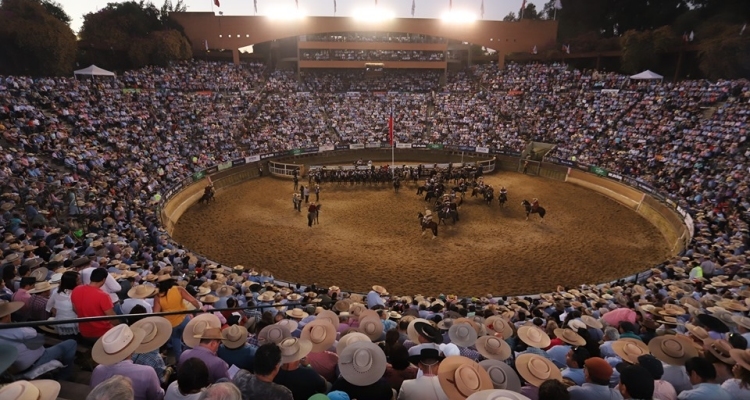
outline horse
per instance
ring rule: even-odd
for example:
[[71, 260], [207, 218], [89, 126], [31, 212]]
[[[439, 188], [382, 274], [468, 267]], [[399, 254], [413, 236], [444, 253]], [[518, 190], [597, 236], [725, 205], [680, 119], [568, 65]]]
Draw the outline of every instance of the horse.
[[447, 225], [445, 221], [449, 218], [452, 219], [454, 225], [459, 219], [457, 210], [453, 207], [455, 205], [451, 205], [451, 208], [447, 211], [445, 211], [445, 208], [441, 207], [438, 211], [437, 213], [439, 218], [439, 223], [442, 223]]
[[401, 184], [400, 185], [400, 181], [398, 178], [393, 180], [393, 186], [395, 193], [398, 193], [399, 189]]
[[215, 195], [215, 191], [208, 191], [210, 192], [205, 192], [199, 200], [198, 203], [201, 204], [205, 203], [207, 204], [211, 201], [216, 201]]
[[432, 238], [434, 239], [437, 237], [438, 233], [438, 224], [433, 221], [431, 221], [427, 224], [423, 223], [424, 216], [421, 212], [419, 213], [418, 214], [418, 220], [422, 229], [422, 235], [424, 236], [427, 228], [429, 228], [432, 232]]
[[487, 204], [488, 206], [491, 205], [492, 202], [494, 198], [494, 193], [493, 189], [489, 188], [488, 187], [485, 191], [484, 196], [484, 200]]
[[525, 207], [526, 213], [526, 220], [530, 219], [529, 218], [529, 215], [534, 213], [538, 213], [541, 219], [542, 223], [544, 218], [546, 211], [543, 207], [539, 206], [538, 206], [536, 210], [533, 209], [531, 204], [528, 200], [524, 199], [521, 204]]
[[507, 202], [507, 193], [501, 191], [498, 196], [499, 205], [502, 207], [505, 207], [505, 203]]

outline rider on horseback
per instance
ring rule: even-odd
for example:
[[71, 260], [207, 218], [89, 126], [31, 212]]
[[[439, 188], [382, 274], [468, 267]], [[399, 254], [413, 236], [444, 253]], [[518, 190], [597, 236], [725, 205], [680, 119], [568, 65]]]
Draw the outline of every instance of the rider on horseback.
[[423, 226], [429, 224], [431, 221], [432, 223], [432, 213], [430, 210], [426, 210], [425, 214], [422, 221]]
[[531, 205], [532, 211], [533, 212], [535, 213], [538, 212], [539, 206], [539, 202], [537, 198], [533, 198], [532, 201]]

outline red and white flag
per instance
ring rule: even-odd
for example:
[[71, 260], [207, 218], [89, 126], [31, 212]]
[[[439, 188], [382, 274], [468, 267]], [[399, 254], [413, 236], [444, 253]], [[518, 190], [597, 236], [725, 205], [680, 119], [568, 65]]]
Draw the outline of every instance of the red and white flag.
[[394, 125], [394, 119], [393, 108], [391, 108], [389, 119], [388, 121], [389, 139], [390, 146], [393, 147], [394, 139], [393, 141]]

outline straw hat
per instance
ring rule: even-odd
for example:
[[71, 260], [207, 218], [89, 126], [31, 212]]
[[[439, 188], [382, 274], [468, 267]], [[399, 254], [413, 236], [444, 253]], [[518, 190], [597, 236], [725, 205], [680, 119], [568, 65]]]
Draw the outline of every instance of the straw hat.
[[750, 330], [750, 318], [743, 316], [733, 316], [732, 319], [736, 325], [742, 326], [744, 328]]
[[218, 297], [210, 294], [200, 298], [201, 303], [208, 304], [213, 304], [219, 301], [221, 299]]
[[368, 310], [360, 314], [359, 321], [359, 326], [358, 331], [368, 336], [372, 341], [376, 341], [382, 337], [384, 330], [382, 321], [376, 311]]
[[490, 359], [491, 360], [484, 360], [479, 363], [481, 367], [485, 369], [489, 375], [495, 389], [507, 389], [516, 392], [520, 392], [522, 385], [519, 376], [510, 365], [502, 361]]
[[292, 293], [287, 296], [287, 299], [293, 302], [294, 302], [298, 301], [303, 298], [303, 296], [297, 293]]
[[469, 347], [475, 344], [477, 340], [478, 334], [474, 327], [468, 323], [464, 322], [455, 323], [450, 326], [448, 333], [451, 343], [461, 347]]
[[170, 339], [172, 332], [172, 327], [170, 322], [163, 317], [157, 316], [142, 318], [131, 325], [131, 329], [141, 329], [145, 334], [140, 346], [136, 349], [135, 353], [141, 354], [150, 352], [159, 348], [165, 344]]
[[698, 356], [698, 351], [695, 347], [690, 339], [682, 335], [665, 335], [653, 338], [648, 345], [651, 354], [661, 361], [671, 365], [679, 366], [683, 366], [688, 359]]
[[294, 338], [293, 336], [282, 340], [278, 345], [281, 350], [281, 363], [284, 364], [300, 360], [312, 351], [312, 343], [307, 340]]
[[750, 371], [750, 350], [733, 349], [729, 351], [732, 358], [738, 365], [746, 370]]
[[222, 331], [222, 343], [226, 348], [231, 349], [236, 349], [244, 346], [247, 342], [248, 337], [248, 333], [247, 329], [243, 326], [239, 325], [233, 325], [228, 328]]
[[503, 340], [495, 336], [483, 336], [478, 338], [475, 343], [477, 351], [484, 357], [491, 360], [496, 360], [503, 361], [509, 358], [512, 353], [510, 346]]
[[223, 285], [217, 290], [216, 291], [216, 295], [221, 298], [222, 297], [226, 297], [231, 296], [234, 292], [233, 288], [229, 286], [225, 285]]
[[368, 309], [362, 304], [357, 302], [350, 304], [349, 309], [349, 313], [354, 316], [358, 318], [362, 312], [363, 312]]
[[144, 299], [154, 295], [157, 291], [156, 287], [148, 285], [137, 285], [128, 290], [127, 294], [129, 298], [138, 299]]
[[353, 343], [362, 341], [372, 343], [372, 342], [368, 336], [362, 333], [358, 332], [353, 332], [343, 336], [338, 342], [336, 350], [337, 354], [341, 355], [346, 348]]
[[298, 308], [293, 308], [295, 309], [288, 310], [286, 311], [286, 315], [292, 318], [297, 319], [303, 319], [309, 316], [309, 314]]
[[291, 332], [287, 326], [277, 324], [273, 324], [265, 327], [258, 333], [258, 341], [260, 345], [271, 343], [279, 343], [286, 338], [291, 337]]
[[94, 345], [91, 352], [92, 358], [96, 363], [104, 365], [111, 365], [129, 358], [141, 344], [146, 334], [143, 330], [137, 329], [133, 329], [125, 324], [119, 324], [110, 329], [101, 337], [97, 341]]
[[0, 398], [6, 400], [55, 400], [60, 392], [61, 386], [59, 382], [52, 380], [33, 380], [31, 381], [19, 380], [6, 385], [0, 388]]
[[24, 305], [24, 303], [20, 301], [14, 301], [10, 302], [4, 301], [0, 301], [0, 318], [4, 317], [17, 311], [21, 309]]
[[46, 267], [41, 267], [34, 270], [30, 273], [30, 276], [35, 278], [37, 283], [38, 282], [45, 281], [49, 272], [49, 271]]
[[386, 370], [387, 364], [385, 353], [374, 343], [367, 341], [360, 341], [349, 344], [339, 355], [338, 364], [341, 376], [349, 383], [356, 386], [368, 386], [377, 382], [382, 378]]
[[588, 315], [581, 316], [581, 320], [586, 326], [597, 329], [601, 329], [603, 328], [603, 324], [597, 319], [593, 317]]
[[221, 328], [221, 323], [218, 317], [212, 313], [206, 313], [204, 314], [200, 314], [192, 318], [185, 327], [182, 338], [184, 343], [191, 348], [198, 346], [200, 339], [195, 338], [196, 335], [200, 335], [204, 330], [211, 328]]
[[414, 343], [420, 343], [418, 337], [419, 339], [419, 334], [414, 327], [416, 323], [420, 322], [430, 324], [430, 321], [420, 318], [415, 318], [414, 320], [410, 321], [408, 326], [407, 329], [407, 335], [409, 339], [410, 340]]
[[211, 328], [206, 329], [199, 334], [194, 335], [194, 338], [199, 340], [207, 340], [205, 339], [214, 340], [223, 340], [222, 332], [220, 328]]
[[441, 387], [449, 399], [464, 399], [479, 391], [493, 389], [493, 383], [487, 371], [474, 361], [468, 358], [461, 356], [451, 356], [446, 358], [441, 362], [438, 372], [438, 379]]
[[583, 338], [571, 329], [564, 329], [558, 328], [554, 330], [555, 336], [564, 342], [573, 346], [583, 346], [587, 343]]
[[468, 397], [466, 400], [530, 400], [528, 397], [521, 394], [516, 391], [500, 389], [495, 389], [491, 390], [486, 390], [475, 393]]
[[633, 339], [624, 338], [613, 342], [612, 347], [613, 351], [623, 360], [631, 364], [637, 364], [637, 360], [640, 355], [651, 354], [648, 345], [641, 341]]
[[539, 355], [527, 353], [517, 356], [515, 363], [516, 369], [521, 377], [531, 385], [538, 388], [544, 381], [551, 379], [562, 381], [561, 371], [555, 366], [553, 362]]
[[372, 288], [372, 290], [378, 293], [379, 295], [384, 296], [389, 294], [386, 289], [382, 286], [378, 285], [374, 285]]
[[513, 334], [513, 329], [509, 322], [504, 318], [500, 316], [491, 316], [486, 319], [484, 324], [487, 328], [490, 333], [500, 333], [505, 339], [510, 338]]
[[446, 317], [437, 323], [437, 328], [443, 330], [449, 330], [452, 325], [453, 325], [455, 320], [453, 318], [447, 317]]
[[550, 346], [551, 340], [547, 334], [544, 331], [537, 327], [532, 325], [525, 325], [518, 328], [518, 337], [526, 344], [531, 347], [542, 348], [546, 348]]
[[311, 352], [322, 352], [327, 350], [336, 342], [336, 328], [332, 325], [328, 319], [319, 317], [314, 320], [306, 324], [302, 330], [300, 338], [311, 342], [312, 346]]
[[295, 332], [299, 326], [299, 322], [289, 319], [283, 319], [278, 322], [274, 325], [278, 325], [286, 327], [290, 332]]
[[328, 310], [324, 310], [318, 313], [317, 312], [316, 320], [320, 320], [320, 319], [324, 320], [329, 321], [331, 325], [335, 328], [338, 328], [339, 324], [339, 318], [337, 314], [332, 311]]
[[211, 288], [202, 286], [198, 288], [197, 293], [198, 296], [204, 296], [210, 293], [210, 289]]
[[702, 343], [709, 338], [709, 333], [702, 327], [696, 326], [686, 322], [685, 326], [688, 331], [690, 335]]
[[52, 284], [51, 285], [49, 281], [44, 281], [35, 283], [35, 287], [27, 292], [30, 294], [42, 293], [58, 287], [59, 285], [58, 283]]

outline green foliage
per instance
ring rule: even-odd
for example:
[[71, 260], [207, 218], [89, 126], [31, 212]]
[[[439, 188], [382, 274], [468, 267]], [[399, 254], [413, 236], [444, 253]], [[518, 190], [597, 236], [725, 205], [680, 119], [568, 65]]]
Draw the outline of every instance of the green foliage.
[[69, 25], [72, 20], [72, 18], [64, 11], [63, 6], [59, 3], [55, 1], [51, 0], [42, 1], [42, 4], [49, 14], [56, 18], [67, 25]]
[[0, 74], [10, 74], [40, 76], [49, 76], [66, 75], [71, 73], [75, 59], [76, 49], [76, 38], [69, 26], [59, 19], [60, 15], [52, 15], [42, 3], [34, 0], [3, 0], [0, 4], [0, 61]]
[[750, 34], [739, 35], [741, 25], [730, 25], [716, 24], [706, 28], [706, 31], [713, 32], [713, 36], [701, 42], [699, 51], [700, 59], [699, 67], [706, 76], [716, 79], [721, 78], [746, 78], [750, 76]]
[[537, 20], [541, 19], [541, 15], [537, 10], [535, 4], [529, 2], [526, 6], [522, 13], [522, 19]]
[[167, 0], [160, 10], [151, 3], [137, 2], [110, 3], [103, 9], [95, 13], [87, 14], [84, 18], [84, 23], [80, 33], [82, 45], [87, 57], [97, 64], [114, 69], [138, 68], [150, 64], [165, 65], [174, 60], [180, 60], [192, 57], [189, 44], [179, 25], [169, 18], [169, 13], [187, 9], [181, 0], [174, 5]]
[[674, 49], [679, 45], [679, 39], [668, 25], [654, 30], [641, 31], [631, 30], [627, 31], [621, 38], [622, 54], [622, 67], [626, 72], [633, 73], [649, 68], [653, 68], [659, 61], [659, 56], [664, 53]]
[[516, 21], [517, 19], [516, 14], [513, 12], [511, 12], [503, 18], [503, 21], [508, 22]]

